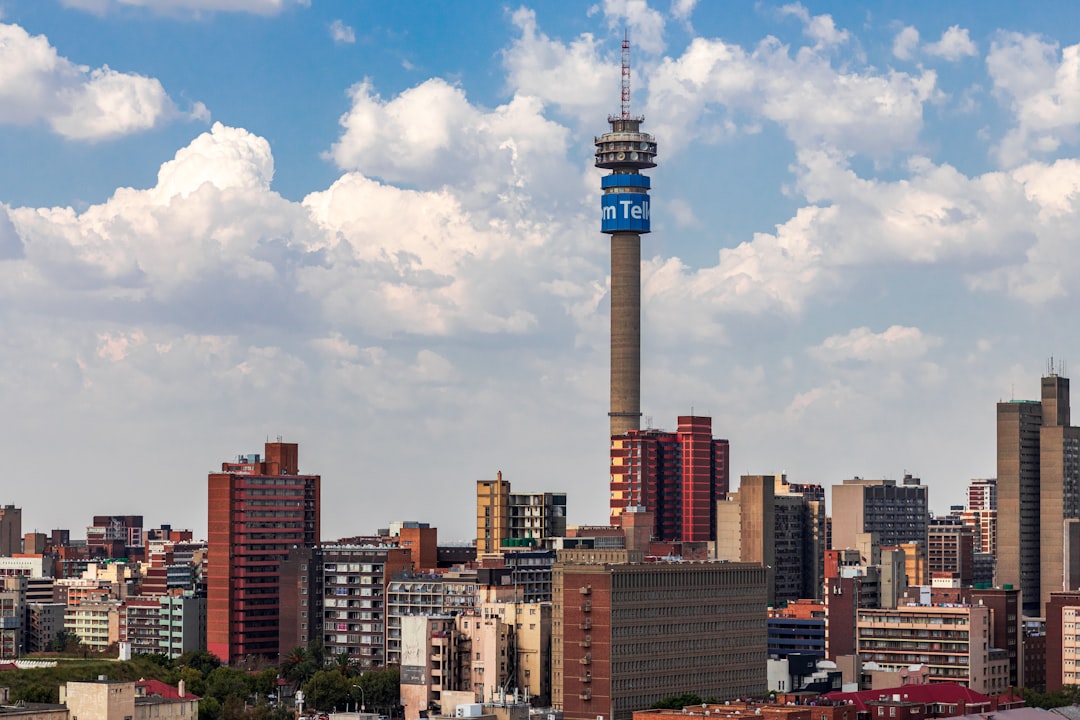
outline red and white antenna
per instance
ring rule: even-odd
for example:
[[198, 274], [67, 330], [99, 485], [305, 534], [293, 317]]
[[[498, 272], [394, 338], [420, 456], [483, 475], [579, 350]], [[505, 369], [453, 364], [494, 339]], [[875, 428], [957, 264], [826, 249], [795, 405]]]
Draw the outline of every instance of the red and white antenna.
[[622, 43], [622, 65], [621, 70], [622, 74], [621, 87], [621, 119], [630, 119], [631, 84], [630, 61], [630, 44], [628, 30], [624, 32], [624, 39]]

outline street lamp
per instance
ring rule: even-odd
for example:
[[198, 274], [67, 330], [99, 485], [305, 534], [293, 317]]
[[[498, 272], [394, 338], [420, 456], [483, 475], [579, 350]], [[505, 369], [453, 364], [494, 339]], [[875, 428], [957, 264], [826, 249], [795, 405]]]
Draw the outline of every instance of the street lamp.
[[366, 697], [362, 686], [358, 684], [354, 684], [352, 687], [360, 690], [362, 698], [361, 707], [360, 705], [361, 712], [366, 712]]

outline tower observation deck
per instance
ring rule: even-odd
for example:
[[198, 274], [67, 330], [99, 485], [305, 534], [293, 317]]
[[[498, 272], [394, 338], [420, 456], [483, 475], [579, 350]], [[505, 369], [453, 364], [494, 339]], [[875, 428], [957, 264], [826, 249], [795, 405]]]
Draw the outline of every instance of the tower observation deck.
[[653, 137], [640, 129], [645, 117], [630, 114], [630, 90], [629, 39], [624, 39], [622, 46], [622, 105], [620, 114], [609, 116], [610, 131], [594, 139], [596, 167], [611, 170], [610, 174], [602, 177], [601, 232], [611, 235], [610, 435], [620, 435], [640, 428], [640, 266], [640, 235], [650, 232], [650, 178], [639, 171], [656, 166], [657, 145]]

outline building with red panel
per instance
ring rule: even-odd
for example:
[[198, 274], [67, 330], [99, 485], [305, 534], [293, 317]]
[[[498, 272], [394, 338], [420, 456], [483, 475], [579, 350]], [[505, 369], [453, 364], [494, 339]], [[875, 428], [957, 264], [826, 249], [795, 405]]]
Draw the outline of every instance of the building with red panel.
[[611, 437], [610, 494], [610, 512], [612, 525], [620, 525], [623, 512], [630, 507], [643, 507], [654, 514], [654, 539], [661, 541], [695, 542], [716, 540], [716, 501], [725, 498], [729, 485], [729, 442], [712, 436], [711, 417], [679, 416], [677, 432], [652, 429], [631, 431]]
[[279, 568], [291, 547], [315, 545], [320, 537], [320, 475], [300, 475], [298, 468], [298, 444], [276, 442], [265, 444], [265, 460], [256, 455], [239, 456], [237, 462], [223, 462], [222, 471], [208, 475], [208, 526], [207, 649], [225, 662], [235, 664], [252, 657], [277, 657], [280, 613]]

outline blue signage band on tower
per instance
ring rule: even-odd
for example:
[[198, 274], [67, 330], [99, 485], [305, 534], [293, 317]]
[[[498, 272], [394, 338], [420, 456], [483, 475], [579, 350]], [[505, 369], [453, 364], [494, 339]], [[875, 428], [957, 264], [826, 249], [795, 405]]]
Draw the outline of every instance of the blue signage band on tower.
[[636, 192], [617, 193], [603, 194], [602, 201], [602, 220], [601, 231], [605, 233], [630, 232], [641, 234], [650, 233], [650, 199], [647, 194]]

